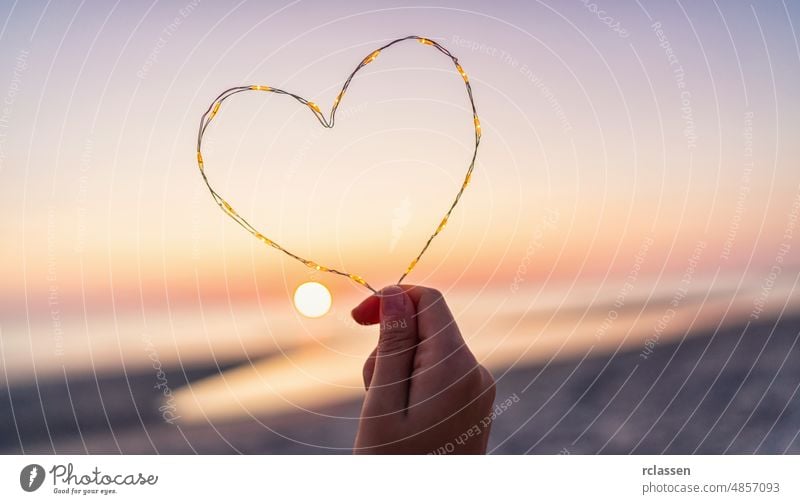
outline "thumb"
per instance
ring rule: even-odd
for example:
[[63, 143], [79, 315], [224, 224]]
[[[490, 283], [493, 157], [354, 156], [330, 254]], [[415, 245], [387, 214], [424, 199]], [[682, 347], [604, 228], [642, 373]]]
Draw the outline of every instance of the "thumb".
[[367, 398], [370, 403], [370, 409], [373, 414], [390, 414], [403, 411], [407, 407], [410, 379], [416, 346], [418, 342], [414, 303], [405, 291], [400, 286], [390, 286], [380, 291], [380, 332], [375, 357], [375, 367]]

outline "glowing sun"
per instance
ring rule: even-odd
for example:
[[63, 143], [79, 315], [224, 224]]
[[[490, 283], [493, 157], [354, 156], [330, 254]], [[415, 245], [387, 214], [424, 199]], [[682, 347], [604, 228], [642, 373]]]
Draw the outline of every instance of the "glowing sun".
[[293, 299], [295, 308], [303, 315], [310, 318], [316, 318], [324, 315], [330, 310], [332, 298], [329, 291], [323, 284], [316, 282], [307, 282], [298, 286], [295, 291]]

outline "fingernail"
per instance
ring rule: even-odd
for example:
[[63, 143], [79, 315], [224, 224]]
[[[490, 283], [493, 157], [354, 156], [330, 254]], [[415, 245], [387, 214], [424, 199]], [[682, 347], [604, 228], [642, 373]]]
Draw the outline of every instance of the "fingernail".
[[398, 286], [390, 286], [381, 290], [381, 311], [384, 316], [392, 316], [403, 315], [405, 311], [405, 296], [402, 288]]

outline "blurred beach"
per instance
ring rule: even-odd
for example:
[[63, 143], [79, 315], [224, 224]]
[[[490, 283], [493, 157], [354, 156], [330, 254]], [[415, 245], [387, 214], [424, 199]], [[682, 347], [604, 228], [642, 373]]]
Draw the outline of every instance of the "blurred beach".
[[[796, 365], [800, 352], [800, 295], [795, 276], [773, 286], [762, 304], [760, 283], [698, 281], [689, 287], [676, 284], [656, 291], [615, 285], [587, 297], [587, 289], [543, 293], [527, 289], [515, 292], [449, 293], [448, 300], [469, 346], [498, 379], [497, 404], [514, 397], [513, 405], [496, 417], [490, 445], [492, 453], [798, 453], [800, 368]], [[150, 332], [93, 342], [89, 353], [64, 354], [60, 365], [47, 368], [47, 359], [36, 358], [36, 376], [26, 373], [25, 358], [5, 363], [9, 378], [1, 395], [0, 451], [11, 453], [347, 453], [352, 445], [363, 392], [360, 367], [375, 343], [377, 329], [357, 326], [339, 311], [314, 320], [293, 316], [259, 330], [257, 318], [245, 309], [231, 308], [238, 327], [250, 326], [253, 336], [220, 338], [226, 328], [205, 322], [171, 321], [205, 342], [159, 336], [151, 320]], [[483, 308], [495, 302], [490, 314], [473, 306], [478, 298]], [[592, 299], [591, 305], [577, 303], [577, 299]]]

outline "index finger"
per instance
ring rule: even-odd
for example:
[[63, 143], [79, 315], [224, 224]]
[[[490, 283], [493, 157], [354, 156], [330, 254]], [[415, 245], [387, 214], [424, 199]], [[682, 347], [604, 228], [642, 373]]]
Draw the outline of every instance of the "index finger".
[[[432, 347], [431, 351], [438, 357], [444, 357], [451, 354], [466, 345], [451, 312], [444, 299], [442, 293], [435, 289], [413, 285], [400, 285], [412, 301], [415, 307], [419, 341], [427, 347]], [[377, 324], [380, 320], [379, 310], [380, 302], [377, 296], [372, 295], [367, 298], [352, 311], [353, 318], [360, 324], [365, 325]]]
[[417, 328], [421, 346], [427, 346], [437, 357], [445, 357], [466, 346], [462, 336], [442, 293], [435, 289], [420, 286], [408, 285], [401, 285], [412, 300], [416, 307]]

